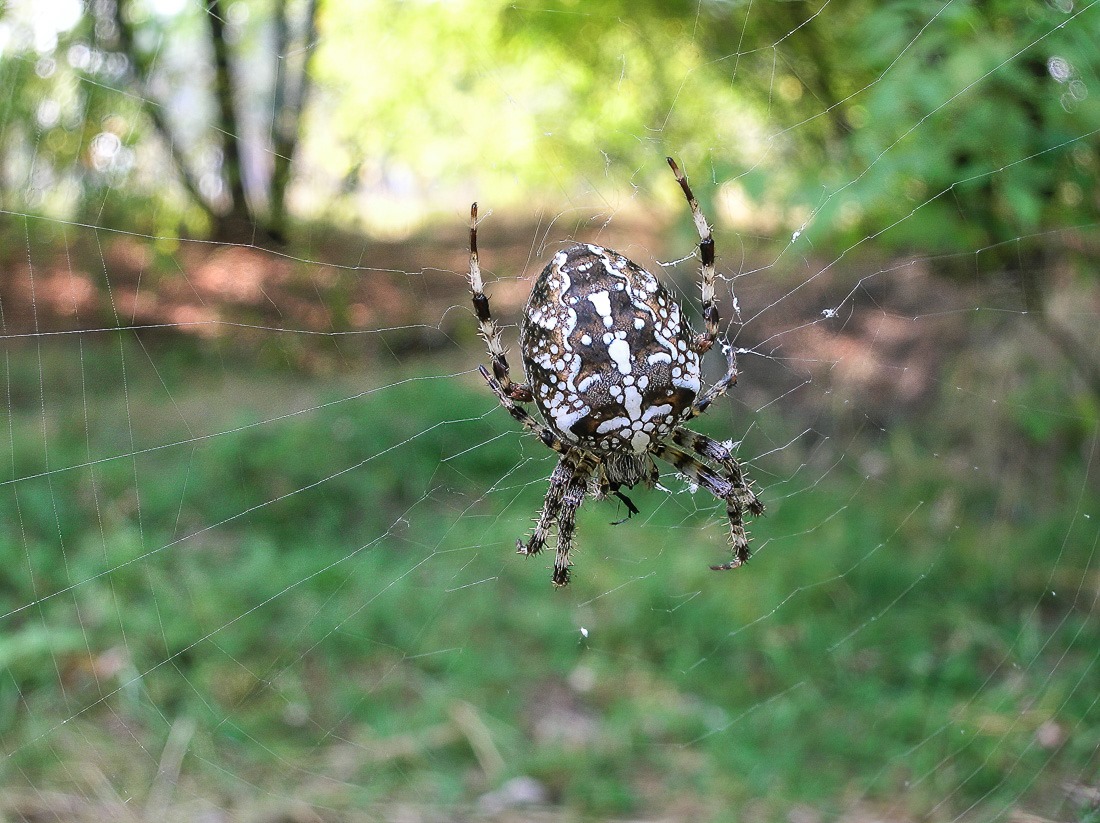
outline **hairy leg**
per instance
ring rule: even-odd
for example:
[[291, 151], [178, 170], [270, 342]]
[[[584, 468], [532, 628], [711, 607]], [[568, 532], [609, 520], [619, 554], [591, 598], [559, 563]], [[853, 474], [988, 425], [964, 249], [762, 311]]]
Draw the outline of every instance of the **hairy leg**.
[[704, 322], [706, 331], [695, 340], [696, 349], [700, 354], [710, 349], [718, 336], [720, 318], [715, 299], [715, 246], [711, 229], [701, 210], [684, 174], [672, 158], [668, 156], [667, 160], [688, 202], [700, 241], [699, 247], [701, 262], [700, 274], [701, 278], [701, 298]]
[[747, 480], [739, 462], [729, 449], [716, 440], [680, 426], [674, 431], [671, 439], [676, 444], [720, 465], [724, 471], [726, 477], [733, 485], [734, 493], [738, 494], [742, 508], [756, 515], [762, 514], [765, 508], [751, 489], [752, 482]]
[[501, 338], [500, 329], [491, 315], [488, 298], [484, 293], [477, 248], [477, 203], [471, 204], [470, 222], [470, 253], [469, 278], [472, 295], [472, 301], [479, 324], [479, 333], [485, 342], [492, 361], [493, 372], [500, 385], [503, 392], [514, 401], [529, 402], [534, 398], [529, 386], [513, 382], [510, 377], [508, 362]]
[[718, 342], [727, 358], [727, 371], [723, 377], [697, 397], [690, 408], [689, 419], [703, 414], [715, 400], [724, 395], [728, 390], [737, 383], [738, 374], [735, 349], [727, 340], [723, 339]]
[[502, 406], [527, 430], [535, 435], [543, 444], [557, 452], [564, 454], [570, 452], [570, 447], [559, 439], [547, 426], [540, 422], [514, 401], [507, 393], [500, 382], [483, 366], [479, 366], [479, 371], [497, 397]]
[[570, 480], [563, 499], [558, 521], [558, 546], [552, 576], [552, 582], [559, 587], [567, 585], [570, 578], [570, 554], [575, 526], [575, 515], [583, 501], [586, 493], [590, 470], [580, 465]]
[[749, 557], [748, 536], [744, 528], [743, 513], [745, 508], [743, 494], [748, 490], [741, 480], [740, 486], [732, 477], [726, 477], [700, 461], [676, 445], [662, 444], [656, 451], [657, 455], [672, 464], [679, 473], [725, 502], [730, 531], [729, 539], [733, 558], [724, 564], [710, 566], [714, 570], [726, 570], [736, 568], [744, 564]]
[[537, 554], [542, 551], [548, 538], [551, 527], [556, 523], [562, 508], [563, 499], [572, 479], [577, 471], [576, 463], [567, 455], [563, 455], [551, 476], [543, 507], [537, 520], [532, 534], [525, 545], [522, 540], [517, 540], [517, 553], [529, 556]]

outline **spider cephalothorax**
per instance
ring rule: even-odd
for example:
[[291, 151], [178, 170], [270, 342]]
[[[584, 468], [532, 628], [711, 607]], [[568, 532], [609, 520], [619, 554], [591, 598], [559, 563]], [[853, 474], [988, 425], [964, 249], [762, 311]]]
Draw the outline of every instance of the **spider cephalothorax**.
[[[530, 556], [543, 550], [553, 524], [558, 526], [558, 544], [552, 579], [558, 586], [568, 584], [575, 513], [589, 490], [598, 498], [613, 494], [626, 504], [630, 513], [638, 511], [620, 489], [655, 485], [659, 476], [654, 457], [670, 462], [680, 473], [727, 503], [733, 559], [713, 569], [735, 569], [748, 559], [748, 539], [743, 526], [744, 511], [759, 515], [764, 508], [751, 489], [729, 449], [710, 438], [684, 428], [681, 424], [700, 414], [738, 379], [734, 349], [725, 339], [720, 341], [729, 363], [725, 377], [700, 394], [700, 358], [718, 339], [719, 316], [714, 300], [714, 244], [709, 227], [682, 173], [671, 158], [667, 159], [689, 203], [700, 238], [702, 304], [706, 332], [695, 335], [677, 303], [653, 275], [616, 252], [595, 245], [578, 244], [559, 251], [536, 279], [521, 324], [521, 350], [528, 384], [511, 381], [507, 359], [483, 289], [476, 248], [477, 205], [471, 206], [469, 277], [481, 333], [493, 359], [493, 373], [479, 369], [502, 404], [524, 426], [561, 455], [533, 533], [526, 543], [518, 541], [518, 552]], [[547, 423], [540, 423], [518, 404], [534, 401]]]

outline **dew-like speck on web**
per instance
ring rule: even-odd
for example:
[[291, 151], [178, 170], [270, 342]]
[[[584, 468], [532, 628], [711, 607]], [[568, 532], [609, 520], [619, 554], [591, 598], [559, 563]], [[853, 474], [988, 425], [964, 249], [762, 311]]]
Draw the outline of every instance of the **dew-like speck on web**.
[[1048, 59], [1047, 64], [1048, 71], [1053, 79], [1059, 82], [1065, 82], [1069, 80], [1073, 73], [1072, 65], [1064, 58], [1057, 56], [1053, 56]]

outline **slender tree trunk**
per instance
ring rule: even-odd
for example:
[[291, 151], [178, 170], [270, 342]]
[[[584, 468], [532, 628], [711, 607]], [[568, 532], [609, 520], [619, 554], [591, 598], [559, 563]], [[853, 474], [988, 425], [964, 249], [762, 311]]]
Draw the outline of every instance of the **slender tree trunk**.
[[220, 133], [223, 155], [223, 175], [230, 203], [228, 212], [217, 220], [215, 238], [232, 242], [253, 242], [257, 239], [257, 230], [263, 231], [256, 223], [244, 185], [241, 146], [241, 134], [234, 96], [235, 85], [226, 35], [225, 4], [222, 0], [206, 0], [206, 16], [214, 60], [214, 92], [218, 116], [216, 127]]
[[291, 162], [299, 141], [302, 114], [309, 92], [311, 63], [315, 50], [319, 0], [305, 0], [298, 6], [304, 10], [298, 25], [292, 28], [288, 0], [275, 0], [277, 54], [271, 139], [274, 161], [269, 181], [251, 181], [252, 187], [267, 185], [267, 197], [245, 185], [243, 137], [237, 104], [241, 102], [226, 19], [228, 0], [204, 0], [206, 34], [210, 44], [214, 80], [212, 90], [215, 114], [211, 127], [222, 153], [220, 173], [225, 199], [205, 197], [163, 106], [151, 94], [153, 66], [136, 48], [135, 30], [128, 13], [130, 0], [115, 0], [111, 13], [118, 33], [118, 47], [128, 58], [132, 67], [131, 85], [142, 100], [155, 129], [165, 143], [178, 176], [190, 196], [211, 218], [214, 239], [224, 242], [283, 245], [286, 235], [287, 212], [285, 201], [291, 173]]
[[131, 67], [130, 82], [135, 92], [144, 103], [144, 108], [152, 121], [155, 129], [167, 148], [178, 178], [194, 202], [204, 210], [213, 223], [218, 219], [212, 204], [202, 194], [198, 181], [192, 171], [167, 119], [163, 106], [152, 98], [149, 83], [150, 64], [135, 48], [133, 27], [128, 14], [128, 1], [116, 0], [113, 6], [113, 17], [116, 28], [119, 48], [129, 59]]
[[316, 20], [318, 7], [318, 0], [307, 0], [302, 25], [301, 41], [295, 51], [297, 59], [292, 59], [290, 28], [286, 0], [276, 2], [276, 81], [274, 94], [272, 131], [273, 169], [269, 192], [269, 212], [268, 229], [274, 238], [285, 241], [287, 227], [286, 192], [290, 180], [291, 162], [297, 147], [301, 130], [301, 120], [308, 97], [311, 67], [317, 36]]

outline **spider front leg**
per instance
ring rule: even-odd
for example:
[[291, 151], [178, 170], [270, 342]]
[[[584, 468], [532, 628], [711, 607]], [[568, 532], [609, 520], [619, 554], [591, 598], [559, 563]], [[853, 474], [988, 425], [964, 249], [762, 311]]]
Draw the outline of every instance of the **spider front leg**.
[[544, 548], [552, 525], [556, 523], [562, 509], [563, 498], [577, 470], [576, 464], [566, 452], [559, 461], [549, 481], [549, 486], [542, 508], [531, 536], [525, 544], [522, 540], [517, 540], [517, 553], [528, 556], [538, 554]]
[[657, 455], [673, 465], [679, 473], [725, 502], [730, 529], [730, 543], [733, 556], [731, 560], [723, 564], [711, 566], [711, 570], [729, 570], [743, 565], [749, 557], [748, 536], [744, 528], [743, 513], [746, 508], [755, 512], [755, 507], [762, 511], [763, 507], [745, 483], [738, 468], [737, 477], [725, 477], [675, 445], [661, 444], [656, 450]]
[[723, 338], [720, 342], [721, 347], [727, 358], [727, 372], [722, 378], [696, 398], [690, 407], [689, 418], [693, 418], [704, 413], [713, 401], [724, 395], [730, 387], [736, 385], [738, 376], [736, 357], [736, 351], [730, 342]]
[[591, 469], [581, 464], [575, 470], [569, 482], [564, 495], [558, 519], [558, 544], [552, 576], [552, 581], [555, 586], [562, 587], [569, 583], [571, 565], [569, 558], [575, 526], [575, 515], [583, 501], [586, 493]]
[[488, 298], [484, 293], [477, 248], [477, 202], [471, 204], [470, 219], [470, 253], [469, 278], [473, 304], [479, 324], [479, 333], [486, 343], [492, 362], [493, 372], [505, 394], [514, 401], [529, 402], [534, 398], [529, 386], [513, 382], [510, 377], [509, 368], [501, 337], [500, 329], [491, 315]]
[[522, 426], [537, 437], [545, 445], [553, 450], [564, 454], [570, 449], [553, 431], [530, 415], [526, 410], [516, 404], [498, 380], [492, 376], [484, 366], [479, 366], [479, 371], [497, 397], [499, 401]]
[[684, 174], [672, 158], [668, 156], [667, 160], [687, 200], [700, 241], [699, 247], [701, 262], [701, 298], [705, 333], [698, 335], [695, 341], [696, 351], [701, 354], [709, 350], [713, 345], [719, 333], [720, 315], [717, 308], [715, 297], [715, 246], [711, 229], [701, 210]]

